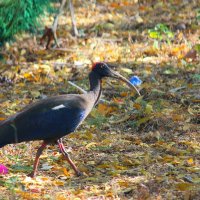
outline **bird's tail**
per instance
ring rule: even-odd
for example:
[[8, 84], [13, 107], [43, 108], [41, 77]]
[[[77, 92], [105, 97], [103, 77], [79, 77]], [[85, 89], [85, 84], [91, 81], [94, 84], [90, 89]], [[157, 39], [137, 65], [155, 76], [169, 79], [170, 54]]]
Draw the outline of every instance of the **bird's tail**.
[[3, 120], [1, 121], [0, 122], [0, 127], [1, 125], [4, 121], [5, 120]]
[[3, 121], [0, 122], [0, 148], [8, 144], [13, 143], [14, 143], [15, 139], [14, 137], [15, 133], [15, 131], [12, 125], [12, 123], [10, 119]]

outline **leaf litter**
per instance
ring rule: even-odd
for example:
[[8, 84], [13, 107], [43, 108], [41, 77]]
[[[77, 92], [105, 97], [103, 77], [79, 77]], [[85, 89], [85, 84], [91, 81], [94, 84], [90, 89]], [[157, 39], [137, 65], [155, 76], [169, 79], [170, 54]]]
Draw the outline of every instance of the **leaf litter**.
[[[198, 199], [200, 194], [199, 186], [200, 156], [199, 118], [200, 114], [199, 98], [199, 51], [198, 47], [199, 35], [196, 7], [198, 2], [181, 1], [177, 0], [170, 3], [166, 1], [151, 1], [139, 3], [135, 1], [115, 1], [98, 1], [97, 5], [88, 2], [82, 3], [76, 1], [75, 6], [78, 28], [88, 37], [75, 39], [69, 34], [70, 20], [64, 16], [59, 19], [67, 28], [60, 26], [58, 30], [61, 34], [61, 49], [45, 50], [35, 42], [30, 35], [5, 46], [0, 70], [0, 120], [3, 120], [21, 109], [26, 105], [39, 99], [54, 95], [80, 92], [68, 83], [68, 79], [74, 82], [85, 90], [88, 88], [87, 75], [93, 62], [102, 61], [110, 62], [117, 70], [128, 78], [138, 76], [143, 82], [139, 87], [143, 97], [136, 98], [133, 93], [126, 88], [112, 80], [103, 81], [104, 93], [103, 99], [109, 100], [109, 104], [105, 103], [99, 104], [93, 111], [77, 132], [65, 137], [66, 146], [73, 159], [83, 173], [83, 177], [76, 177], [73, 171], [57, 150], [57, 146], [49, 146], [41, 157], [41, 164], [38, 176], [32, 179], [25, 175], [31, 170], [34, 153], [41, 142], [32, 142], [13, 145], [8, 145], [0, 150], [0, 162], [8, 168], [8, 174], [0, 174], [0, 181], [1, 199], [15, 198], [20, 199], [170, 199]], [[149, 37], [148, 31], [153, 29], [153, 34], [159, 34], [161, 39]], [[165, 30], [173, 32], [174, 38], [166, 38]], [[166, 26], [160, 26], [159, 32], [155, 32], [157, 25], [162, 23]]]

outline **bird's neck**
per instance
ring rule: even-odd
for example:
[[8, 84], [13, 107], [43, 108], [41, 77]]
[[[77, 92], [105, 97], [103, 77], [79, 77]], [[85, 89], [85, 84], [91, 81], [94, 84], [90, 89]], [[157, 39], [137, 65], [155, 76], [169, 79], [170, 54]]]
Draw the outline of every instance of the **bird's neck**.
[[96, 105], [101, 95], [102, 90], [101, 85], [101, 77], [96, 73], [92, 71], [89, 75], [90, 86], [90, 90], [89, 92], [93, 97], [94, 101], [94, 105]]

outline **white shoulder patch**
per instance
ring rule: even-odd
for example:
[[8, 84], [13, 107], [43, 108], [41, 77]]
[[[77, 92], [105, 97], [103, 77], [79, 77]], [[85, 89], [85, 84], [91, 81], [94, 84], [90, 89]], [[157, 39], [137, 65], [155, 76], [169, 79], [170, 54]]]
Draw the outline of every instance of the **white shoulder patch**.
[[51, 109], [54, 110], [58, 110], [64, 108], [66, 108], [66, 105], [65, 107], [62, 103], [61, 105], [56, 106]]

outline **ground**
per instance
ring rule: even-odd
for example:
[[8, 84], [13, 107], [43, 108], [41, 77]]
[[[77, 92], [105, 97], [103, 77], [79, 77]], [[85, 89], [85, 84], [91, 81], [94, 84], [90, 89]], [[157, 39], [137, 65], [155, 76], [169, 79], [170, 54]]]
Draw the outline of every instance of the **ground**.
[[[89, 88], [87, 76], [92, 64], [97, 61], [104, 61], [112, 64], [114, 69], [128, 78], [136, 75], [144, 82], [139, 86], [142, 96], [140, 97], [121, 83], [108, 79], [103, 82], [103, 99], [108, 101], [98, 105], [76, 132], [64, 138], [64, 142], [71, 157], [83, 173], [82, 177], [76, 177], [73, 171], [61, 155], [57, 146], [49, 146], [41, 158], [41, 163], [37, 177], [31, 178], [26, 176], [31, 170], [36, 151], [41, 142], [39, 141], [5, 146], [0, 151], [0, 163], [8, 167], [10, 173], [0, 176], [1, 199], [54, 199], [58, 200], [71, 199], [159, 199], [199, 199], [200, 193], [200, 138], [199, 134], [200, 98], [199, 27], [199, 6], [197, 1], [154, 1], [103, 1], [85, 3], [75, 2], [75, 11], [78, 29], [82, 37], [76, 38], [71, 35], [71, 24], [69, 13], [63, 15], [60, 19], [58, 30], [60, 48], [53, 48], [46, 50], [39, 42], [40, 35], [23, 34], [17, 37], [15, 42], [5, 44], [1, 52], [0, 75], [0, 119], [2, 120], [20, 110], [26, 105], [39, 99], [54, 95], [70, 93], [80, 93], [77, 89], [69, 84], [69, 80], [86, 90]], [[47, 16], [44, 21], [47, 26], [52, 23], [52, 16]]]

